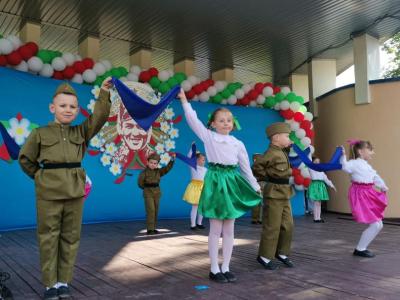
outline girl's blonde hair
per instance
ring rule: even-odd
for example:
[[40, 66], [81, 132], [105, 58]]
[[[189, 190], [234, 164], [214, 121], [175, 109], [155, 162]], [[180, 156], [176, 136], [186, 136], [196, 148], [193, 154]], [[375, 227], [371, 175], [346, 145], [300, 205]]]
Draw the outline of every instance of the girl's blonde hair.
[[229, 109], [221, 107], [221, 108], [216, 109], [211, 115], [207, 123], [207, 128], [211, 128], [211, 125], [213, 121], [214, 123], [217, 114], [220, 112], [227, 112], [231, 114], [232, 118], [233, 126], [233, 130], [237, 129], [236, 125], [234, 121], [234, 118], [232, 113]]
[[350, 144], [350, 152], [353, 159], [356, 159], [360, 157], [359, 151], [366, 148], [373, 150], [373, 147], [369, 140], [367, 141], [360, 140]]

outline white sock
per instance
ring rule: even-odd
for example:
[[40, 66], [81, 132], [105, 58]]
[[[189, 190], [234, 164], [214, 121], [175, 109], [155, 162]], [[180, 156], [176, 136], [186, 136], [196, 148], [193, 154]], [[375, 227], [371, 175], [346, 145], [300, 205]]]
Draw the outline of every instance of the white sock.
[[284, 255], [279, 254], [279, 257], [283, 259], [286, 259], [287, 257], [288, 256]]
[[197, 219], [197, 223], [198, 225], [202, 225], [203, 216], [199, 214], [198, 213]]
[[314, 220], [320, 220], [321, 218], [321, 202], [319, 201], [314, 201], [314, 206], [313, 210]]
[[376, 221], [378, 222], [371, 223], [363, 232], [361, 236], [358, 244], [356, 248], [358, 251], [362, 251], [366, 250], [368, 246], [374, 239], [381, 230], [383, 228], [383, 224], [382, 221]]
[[264, 262], [268, 264], [270, 261], [270, 260], [262, 256], [260, 256], [260, 257]]
[[215, 219], [210, 219], [210, 229], [208, 238], [208, 242], [209, 254], [211, 266], [211, 272], [215, 274], [220, 272], [220, 268], [218, 264], [218, 259], [219, 241], [222, 231], [222, 227], [223, 223], [221, 220]]
[[234, 225], [235, 219], [229, 219], [223, 221], [223, 225], [222, 229], [223, 233], [222, 247], [223, 251], [223, 263], [221, 267], [221, 271], [224, 273], [229, 271], [229, 266], [232, 255], [233, 248], [234, 242]]
[[68, 287], [68, 284], [67, 283], [59, 282], [56, 284], [58, 285], [57, 288], [64, 286], [64, 287]]
[[191, 214], [190, 213], [191, 217], [191, 227], [195, 227], [196, 225], [196, 219], [198, 208], [198, 206], [196, 205], [192, 205]]

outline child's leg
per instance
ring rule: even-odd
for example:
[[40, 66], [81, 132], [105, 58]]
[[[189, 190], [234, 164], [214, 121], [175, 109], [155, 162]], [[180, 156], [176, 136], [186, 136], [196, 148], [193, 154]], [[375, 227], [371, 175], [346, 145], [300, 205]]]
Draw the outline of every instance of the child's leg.
[[218, 263], [218, 256], [219, 240], [220, 236], [221, 236], [223, 223], [222, 220], [216, 219], [210, 219], [210, 229], [208, 238], [208, 242], [209, 254], [211, 265], [211, 272], [215, 274], [220, 272], [220, 269]]
[[258, 222], [260, 217], [260, 205], [258, 205], [252, 208], [252, 222]]
[[313, 216], [315, 221], [316, 220], [320, 220], [321, 218], [321, 201], [314, 201]]
[[201, 214], [198, 214], [197, 219], [197, 225], [202, 225], [203, 217]]
[[73, 269], [79, 246], [81, 230], [83, 207], [84, 198], [65, 201], [62, 217], [61, 232], [59, 244], [58, 273], [58, 281], [62, 283], [69, 283], [72, 281]]
[[229, 271], [229, 266], [232, 254], [234, 242], [234, 225], [235, 219], [228, 219], [223, 221], [223, 225], [222, 229], [223, 235], [222, 245], [223, 253], [223, 263], [221, 267], [221, 271], [224, 273]]
[[368, 246], [373, 240], [381, 230], [383, 228], [383, 224], [381, 220], [370, 224], [363, 232], [356, 248], [357, 250], [362, 251], [367, 250]]
[[144, 195], [146, 214], [146, 224], [147, 230], [155, 230], [155, 222], [154, 218], [155, 212], [154, 201], [152, 193], [147, 189], [145, 189], [143, 195]]
[[196, 225], [196, 220], [198, 208], [198, 205], [192, 205], [191, 214], [191, 227], [195, 227]]
[[158, 215], [159, 209], [159, 205], [161, 194], [161, 192], [156, 190], [154, 192], [154, 209], [155, 207], [154, 214], [154, 229], [158, 228], [157, 227]]
[[281, 223], [277, 248], [277, 252], [276, 253], [284, 258], [290, 254], [292, 237], [293, 229], [293, 219], [291, 207], [290, 200], [280, 200], [283, 208], [281, 218]]
[[47, 287], [52, 287], [57, 283], [58, 279], [57, 271], [58, 269], [57, 265], [58, 259], [60, 234], [61, 228], [61, 221], [64, 202], [58, 200], [56, 201], [36, 200], [37, 212], [37, 233], [39, 246], [42, 277], [43, 284]]

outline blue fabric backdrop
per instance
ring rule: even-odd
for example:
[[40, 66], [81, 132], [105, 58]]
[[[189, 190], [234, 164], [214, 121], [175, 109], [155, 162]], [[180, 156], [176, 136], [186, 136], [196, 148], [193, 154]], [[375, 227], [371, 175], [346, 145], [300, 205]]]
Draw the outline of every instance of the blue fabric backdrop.
[[[124, 220], [131, 220], [144, 219], [145, 213], [141, 190], [137, 186], [137, 178], [139, 171], [130, 171], [133, 175], [126, 178], [122, 184], [114, 184], [115, 177], [105, 168], [101, 164], [98, 157], [86, 155], [83, 164], [93, 183], [93, 189], [88, 199], [85, 203], [84, 216], [84, 223]], [[41, 77], [0, 67], [1, 105], [0, 120], [8, 120], [20, 113], [32, 122], [40, 125], [44, 125], [53, 120], [48, 107], [54, 92], [60, 81]], [[18, 228], [34, 227], [36, 223], [36, 217], [34, 191], [34, 182], [22, 172], [17, 162], [10, 163], [0, 160], [0, 230], [6, 230]], [[240, 122], [243, 130], [234, 132], [234, 135], [245, 143], [250, 157], [253, 153], [265, 151], [269, 143], [265, 133], [265, 127], [270, 123], [282, 120], [276, 111], [253, 108], [229, 107]], [[180, 199], [190, 179], [190, 174], [187, 166], [178, 160], [172, 171], [163, 178], [161, 183], [162, 195], [159, 218], [185, 218], [189, 216], [190, 206]], [[201, 151], [203, 151], [203, 144], [196, 138], [184, 120], [175, 126], [179, 129], [179, 136], [176, 140], [176, 151], [186, 154], [192, 141], [195, 141]], [[73, 84], [78, 94], [80, 105], [85, 107], [93, 97], [91, 93], [92, 86]], [[192, 103], [202, 121], [206, 122], [208, 114], [215, 109], [218, 105], [202, 103]], [[294, 215], [304, 215], [304, 197], [303, 192], [298, 192], [292, 201]], [[173, 101], [172, 106], [176, 115], [183, 114], [179, 101]], [[80, 115], [76, 122], [84, 121], [84, 117]]]

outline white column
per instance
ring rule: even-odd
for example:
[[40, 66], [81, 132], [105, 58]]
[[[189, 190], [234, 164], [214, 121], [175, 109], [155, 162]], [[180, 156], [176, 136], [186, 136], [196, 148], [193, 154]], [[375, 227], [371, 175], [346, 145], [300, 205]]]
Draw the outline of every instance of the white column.
[[100, 39], [97, 37], [88, 35], [83, 39], [79, 42], [79, 46], [78, 49], [79, 53], [82, 58], [88, 57], [94, 59], [92, 60], [97, 61], [99, 60], [100, 46]]
[[309, 86], [308, 75], [306, 74], [291, 74], [289, 77], [289, 83], [291, 90], [292, 91], [297, 95], [303, 97], [305, 102], [309, 102]]
[[20, 37], [22, 41], [26, 43], [29, 42], [34, 42], [38, 44], [40, 43], [41, 29], [41, 24], [30, 21], [26, 21], [22, 27], [20, 33]]
[[152, 50], [150, 49], [145, 48], [141, 48], [139, 49], [135, 49], [130, 55], [130, 66], [137, 65], [146, 70], [150, 68], [151, 67], [152, 59]]
[[224, 68], [213, 72], [211, 78], [216, 81], [219, 80], [229, 82], [233, 82], [234, 78], [234, 73], [233, 68]]

